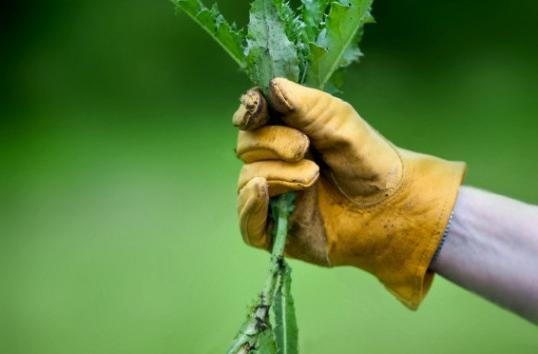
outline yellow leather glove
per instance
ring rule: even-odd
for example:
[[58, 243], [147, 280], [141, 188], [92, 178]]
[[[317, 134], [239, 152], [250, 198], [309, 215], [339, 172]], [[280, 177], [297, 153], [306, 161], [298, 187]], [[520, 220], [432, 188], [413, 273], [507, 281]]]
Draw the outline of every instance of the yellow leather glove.
[[268, 215], [269, 198], [288, 191], [298, 191], [295, 210], [290, 218], [290, 229], [286, 249], [286, 255], [324, 266], [354, 266], [365, 270], [376, 276], [390, 292], [411, 309], [416, 309], [431, 285], [433, 274], [428, 270], [430, 262], [439, 244], [453, 208], [465, 169], [464, 163], [446, 161], [438, 158], [401, 149], [393, 145], [367, 124], [349, 104], [324, 92], [302, 86], [281, 78], [272, 80], [270, 87], [271, 108], [280, 114], [285, 125], [265, 125], [270, 120], [267, 103], [258, 91], [252, 90], [242, 97], [242, 102], [233, 119], [235, 125], [240, 128], [236, 151], [239, 158], [245, 162], [239, 177], [238, 208], [241, 232], [245, 241], [252, 246], [265, 249], [271, 249], [270, 222]]

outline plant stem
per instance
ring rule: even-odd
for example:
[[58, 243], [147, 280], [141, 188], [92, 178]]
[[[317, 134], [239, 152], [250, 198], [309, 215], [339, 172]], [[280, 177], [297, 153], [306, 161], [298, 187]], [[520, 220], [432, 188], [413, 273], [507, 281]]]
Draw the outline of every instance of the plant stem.
[[286, 269], [286, 265], [284, 259], [284, 251], [288, 232], [288, 218], [293, 209], [293, 205], [294, 193], [287, 193], [271, 200], [272, 214], [275, 225], [275, 230], [269, 272], [265, 282], [265, 285], [259, 296], [257, 301], [250, 314], [248, 319], [232, 343], [227, 352], [229, 354], [247, 354], [256, 346], [256, 342], [258, 338], [258, 334], [270, 327], [269, 316], [269, 311], [272, 304], [278, 280]]
[[261, 294], [261, 298], [267, 300], [266, 305], [271, 306], [277, 277], [284, 268], [284, 251], [288, 233], [288, 217], [292, 208], [292, 201], [287, 194], [280, 196], [271, 201], [276, 230], [274, 237], [268, 278], [266, 280], [266, 284]]

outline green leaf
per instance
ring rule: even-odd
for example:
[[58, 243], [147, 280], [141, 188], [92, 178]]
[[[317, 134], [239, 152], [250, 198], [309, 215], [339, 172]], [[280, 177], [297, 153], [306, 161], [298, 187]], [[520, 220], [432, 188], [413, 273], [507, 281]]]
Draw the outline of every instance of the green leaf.
[[298, 354], [298, 330], [293, 299], [291, 293], [291, 270], [288, 265], [284, 262], [284, 268], [281, 272], [279, 282], [275, 294], [273, 306], [273, 311], [276, 324], [274, 330], [276, 341], [277, 354]]
[[281, 20], [284, 25], [285, 33], [288, 38], [294, 45], [297, 51], [299, 70], [299, 76], [298, 81], [302, 82], [305, 76], [308, 62], [309, 48], [307, 35], [305, 31], [306, 27], [301, 17], [296, 15], [295, 11], [292, 9], [288, 0], [274, 0], [275, 7], [276, 7]]
[[[241, 326], [238, 332], [234, 338], [228, 349], [226, 353], [229, 354], [234, 354], [238, 352], [241, 348], [248, 344], [251, 338], [251, 333], [252, 321], [251, 321], [250, 316]], [[253, 332], [252, 334], [254, 334], [257, 332]]]
[[300, 21], [296, 16], [288, 1], [284, 0], [273, 0], [274, 5], [278, 13], [280, 19], [284, 26], [285, 32], [289, 40], [293, 42], [297, 42], [299, 35], [299, 31], [301, 26]]
[[275, 345], [275, 340], [272, 330], [268, 329], [263, 331], [258, 335], [254, 350], [249, 353], [260, 354], [275, 354], [276, 350]]
[[326, 11], [328, 7], [330, 0], [302, 0], [302, 20], [304, 23], [304, 30], [306, 34], [306, 39], [305, 43], [315, 42], [316, 41], [320, 31], [323, 27], [325, 19]]
[[316, 42], [310, 44], [310, 62], [309, 69], [307, 74], [306, 83], [311, 86], [323, 89], [336, 71], [349, 65], [358, 59], [360, 55], [358, 44], [361, 38], [364, 25], [373, 21], [373, 18], [370, 13], [371, 5], [373, 0], [339, 0], [331, 4], [330, 10], [326, 21], [325, 28], [320, 32]]
[[241, 351], [242, 348], [249, 347], [256, 342], [257, 339], [261, 332], [270, 329], [271, 325], [269, 320], [268, 307], [262, 300], [261, 295], [248, 307], [248, 314], [246, 319], [241, 326], [238, 332], [234, 338], [227, 351], [227, 354], [235, 354]]
[[266, 91], [270, 80], [275, 77], [284, 77], [294, 81], [298, 81], [300, 72], [299, 67], [299, 60], [296, 47], [289, 39], [286, 34], [286, 26], [273, 0], [256, 0], [251, 4], [250, 19], [248, 28], [247, 45], [246, 49], [247, 57], [247, 71], [252, 81], [261, 87]]
[[187, 14], [207, 32], [211, 35], [214, 40], [231, 56], [243, 70], [246, 66], [246, 60], [243, 49], [244, 37], [243, 31], [236, 28], [235, 24], [228, 23], [218, 9], [216, 4], [210, 9], [204, 6], [200, 0], [173, 0], [178, 8]]
[[345, 69], [346, 68], [341, 68], [336, 71], [333, 74], [325, 86], [324, 91], [325, 91], [333, 95], [337, 95], [342, 93], [341, 89], [344, 83]]

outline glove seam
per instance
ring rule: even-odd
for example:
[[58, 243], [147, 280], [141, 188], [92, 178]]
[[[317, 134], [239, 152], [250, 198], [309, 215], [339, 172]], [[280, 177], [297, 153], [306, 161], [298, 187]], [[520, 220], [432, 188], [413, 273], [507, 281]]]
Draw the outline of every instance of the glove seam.
[[408, 170], [400, 153], [398, 148], [384, 138], [383, 138], [389, 145], [395, 153], [400, 163], [401, 171], [401, 177], [397, 184], [393, 187], [380, 192], [378, 192], [378, 196], [370, 201], [364, 202], [360, 202], [356, 200], [350, 196], [342, 189], [338, 183], [336, 178], [331, 170], [330, 177], [332, 181], [340, 193], [342, 195], [355, 206], [362, 210], [373, 209], [381, 204], [389, 201], [399, 194], [404, 188], [403, 187], [406, 183]]
[[[437, 233], [434, 231], [431, 238], [429, 243], [424, 248], [418, 258], [419, 260], [414, 276], [415, 280], [412, 287], [413, 289], [409, 298], [403, 293], [394, 289], [386, 287], [392, 293], [402, 302], [407, 306], [412, 309], [416, 309], [420, 303], [420, 299], [419, 295], [423, 288], [423, 276], [421, 275], [422, 271], [422, 265], [426, 256], [428, 250], [432, 248], [433, 243], [436, 238], [434, 237]], [[444, 195], [443, 200], [443, 206], [434, 224], [435, 225], [434, 230], [438, 230], [441, 222], [442, 217], [445, 213], [449, 199], [448, 197], [451, 191], [447, 191]]]
[[[439, 229], [442, 221], [443, 216], [446, 215], [446, 211], [449, 203], [451, 199], [449, 197], [452, 192], [452, 188], [447, 188], [444, 198], [443, 206], [435, 224], [435, 230], [428, 244], [423, 250], [419, 259], [420, 261], [417, 267], [415, 275], [416, 277], [415, 289], [412, 296], [411, 303], [413, 307], [417, 307], [421, 299], [417, 299], [417, 296], [420, 296], [420, 292], [423, 291], [423, 277], [421, 274], [423, 271], [423, 265], [426, 264], [426, 258], [428, 253], [432, 248], [436, 241], [439, 246], [439, 239], [434, 236], [440, 235]], [[429, 271], [429, 262], [427, 267], [425, 267], [425, 273]], [[455, 194], [458, 195], [458, 189]]]
[[[272, 245], [272, 238], [267, 236], [267, 230], [270, 226], [269, 222], [266, 221], [265, 230], [263, 237], [263, 241], [261, 243], [257, 243], [253, 242], [251, 237], [253, 233], [252, 234], [251, 228], [252, 213], [248, 213], [245, 215], [246, 219], [244, 224], [245, 226], [244, 234], [242, 231], [241, 233], [245, 242], [249, 245], [253, 247], [269, 250]], [[264, 194], [267, 195], [267, 184], [265, 184], [263, 188], [264, 188]], [[257, 205], [255, 209], [257, 212], [260, 208], [260, 205]]]
[[[455, 187], [452, 182], [446, 189], [445, 193], [442, 194], [441, 199], [442, 202], [441, 207], [433, 225], [433, 231], [429, 240], [422, 249], [419, 256], [417, 258], [418, 262], [415, 270], [412, 274], [414, 275], [414, 280], [410, 283], [412, 286], [412, 291], [407, 295], [398, 290], [392, 289], [386, 286], [389, 291], [408, 307], [414, 310], [416, 310], [424, 294], [424, 282], [426, 274], [429, 272], [429, 263], [427, 259], [428, 255], [434, 252], [432, 249], [434, 248], [436, 243], [439, 244], [442, 233], [439, 229], [444, 219], [447, 214], [447, 210], [450, 206], [452, 198], [450, 198], [451, 194], [455, 191], [451, 188], [456, 188], [456, 195], [458, 192], [458, 187], [461, 182]], [[411, 176], [413, 172], [411, 168]]]

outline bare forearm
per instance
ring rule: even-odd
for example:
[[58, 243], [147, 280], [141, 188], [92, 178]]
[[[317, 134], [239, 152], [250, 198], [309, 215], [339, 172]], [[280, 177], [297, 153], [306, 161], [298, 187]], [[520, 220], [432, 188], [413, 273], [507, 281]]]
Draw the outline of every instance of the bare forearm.
[[484, 297], [538, 324], [538, 207], [530, 205], [501, 196], [469, 187], [462, 187], [455, 207], [452, 221], [444, 244], [431, 266], [432, 270], [455, 283]]

